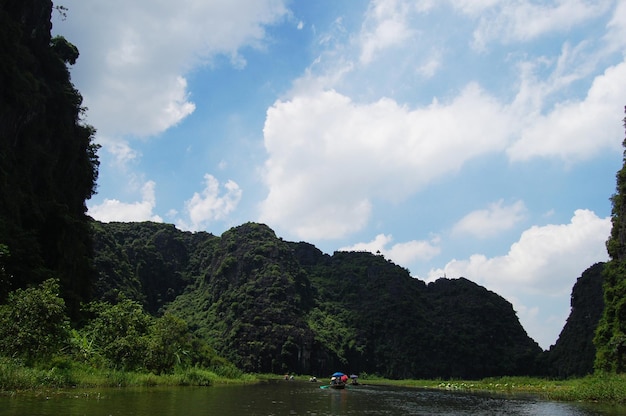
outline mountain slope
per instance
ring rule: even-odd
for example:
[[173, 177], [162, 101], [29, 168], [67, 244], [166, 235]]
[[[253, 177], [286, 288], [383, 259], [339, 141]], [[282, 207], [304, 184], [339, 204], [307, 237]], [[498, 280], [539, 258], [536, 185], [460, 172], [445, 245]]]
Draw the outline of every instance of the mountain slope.
[[142, 302], [151, 313], [171, 312], [185, 319], [196, 333], [205, 339], [221, 354], [246, 371], [279, 373], [285, 371], [320, 374], [336, 371], [376, 373], [391, 378], [421, 377], [457, 377], [470, 378], [498, 375], [530, 374], [541, 349], [523, 330], [510, 304], [499, 296], [465, 279], [442, 279], [428, 285], [411, 277], [406, 270], [378, 255], [362, 252], [336, 252], [331, 257], [306, 242], [295, 243], [283, 241], [266, 225], [251, 223], [232, 228], [219, 237], [204, 233], [180, 232], [170, 225], [149, 223], [131, 224], [114, 223], [110, 224], [95, 223], [98, 281], [96, 289], [100, 296], [113, 300], [118, 292]]

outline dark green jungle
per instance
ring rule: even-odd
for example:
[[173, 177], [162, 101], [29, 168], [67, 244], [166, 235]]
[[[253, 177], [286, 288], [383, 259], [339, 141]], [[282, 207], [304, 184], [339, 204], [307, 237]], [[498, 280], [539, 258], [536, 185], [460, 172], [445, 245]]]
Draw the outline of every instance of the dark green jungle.
[[75, 63], [80, 53], [68, 40], [51, 36], [51, 13], [66, 13], [49, 0], [0, 0], [0, 363], [19, 362], [25, 365], [61, 365], [69, 360], [100, 368], [167, 373], [181, 366], [262, 373], [328, 374], [337, 370], [395, 378], [451, 378], [476, 379], [491, 376], [540, 376], [560, 378], [579, 377], [598, 371], [623, 373], [626, 365], [626, 269], [623, 262], [626, 251], [625, 171], [617, 172], [617, 192], [613, 197], [613, 229], [607, 245], [611, 261], [583, 270], [572, 290], [571, 314], [556, 344], [545, 352], [525, 333], [509, 301], [466, 279], [443, 279], [427, 284], [410, 276], [408, 271], [381, 256], [364, 252], [337, 252], [328, 256], [309, 243], [283, 241], [266, 224], [244, 223], [217, 236], [204, 232], [183, 232], [166, 223], [100, 223], [87, 216], [85, 201], [95, 193], [98, 173], [98, 147], [94, 142], [95, 128], [83, 123], [82, 97], [71, 82], [68, 66]]

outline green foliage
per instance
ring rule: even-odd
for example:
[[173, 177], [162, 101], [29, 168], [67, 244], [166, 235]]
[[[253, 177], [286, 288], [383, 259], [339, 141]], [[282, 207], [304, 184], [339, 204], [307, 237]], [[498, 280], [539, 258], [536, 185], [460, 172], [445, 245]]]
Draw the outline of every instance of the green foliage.
[[60, 59], [67, 64], [74, 65], [79, 56], [79, 52], [77, 48], [63, 37], [58, 35], [51, 40], [51, 48]]
[[154, 315], [163, 313], [166, 305], [177, 297], [193, 280], [192, 276], [197, 274], [198, 264], [206, 261], [206, 246], [211, 244], [215, 237], [207, 233], [196, 233], [180, 232], [172, 224], [160, 224], [148, 222], [140, 223], [114, 223], [104, 224], [93, 222], [95, 257], [94, 261], [98, 275], [95, 283], [94, 294], [97, 299], [115, 302], [119, 294], [141, 303], [148, 312]]
[[195, 272], [199, 277], [194, 290], [188, 290], [176, 299], [169, 308], [172, 313], [185, 319], [216, 351], [247, 372], [262, 372], [279, 373], [291, 369], [302, 372], [306, 369], [306, 357], [312, 347], [313, 334], [302, 317], [312, 301], [309, 282], [293, 256], [288, 244], [276, 238], [275, 234], [265, 225], [249, 223], [225, 232], [213, 247], [201, 269]]
[[[161, 309], [184, 320], [192, 331], [210, 346], [208, 356], [222, 356], [245, 372], [270, 373], [330, 374], [338, 369], [354, 372], [365, 372], [393, 378], [424, 377], [477, 377], [489, 375], [532, 374], [541, 348], [527, 336], [509, 302], [466, 279], [443, 279], [429, 286], [409, 276], [408, 271], [377, 255], [355, 252], [338, 252], [329, 257], [308, 243], [288, 243], [281, 240], [266, 225], [250, 223], [228, 230], [220, 238], [203, 233], [183, 233], [166, 224], [95, 224], [97, 247], [103, 250], [97, 254], [101, 284], [108, 285], [108, 293], [133, 293], [139, 303], [150, 282], [169, 281], [169, 285], [154, 285], [162, 292], [167, 286], [178, 295]], [[153, 372], [169, 366], [172, 360], [185, 364], [187, 347], [181, 342], [180, 352], [158, 350], [156, 362], [163, 360], [164, 367], [152, 364]], [[150, 273], [134, 273], [138, 270], [150, 270]], [[203, 366], [214, 365], [203, 361]]]
[[114, 304], [100, 301], [90, 303], [87, 308], [91, 317], [83, 328], [72, 331], [73, 354], [76, 358], [97, 368], [107, 368], [126, 371], [149, 371], [156, 374], [171, 373], [176, 370], [200, 366], [211, 369], [228, 368], [232, 365], [221, 358], [209, 347], [190, 332], [185, 321], [170, 314], [157, 318], [147, 314], [138, 302], [123, 298]]
[[20, 358], [32, 363], [37, 360], [49, 359], [60, 351], [69, 342], [69, 324], [63, 299], [58, 296], [59, 290], [58, 280], [49, 279], [37, 287], [25, 289], [19, 289], [11, 293], [6, 304], [0, 306], [0, 350], [5, 357]]
[[334, 313], [325, 312], [316, 307], [308, 314], [307, 321], [314, 334], [316, 342], [336, 354], [341, 366], [345, 366], [349, 364], [348, 358], [350, 353], [354, 348], [357, 342], [357, 336], [355, 328], [347, 324], [348, 319], [344, 315], [350, 313], [343, 309], [341, 305], [338, 305]]
[[147, 351], [146, 364], [147, 369], [156, 373], [161, 373], [170, 371], [176, 367], [189, 367], [192, 361], [192, 336], [189, 331], [185, 321], [170, 314], [167, 314], [162, 317], [155, 320], [150, 329], [150, 334]]
[[145, 365], [144, 360], [148, 346], [148, 332], [152, 318], [144, 312], [140, 304], [134, 301], [124, 299], [114, 305], [104, 302], [92, 302], [87, 310], [94, 316], [81, 331], [89, 341], [98, 346], [98, 353], [114, 368], [126, 370], [136, 370], [143, 369]]
[[[612, 207], [612, 227], [611, 234], [607, 243], [607, 248], [610, 259], [604, 270], [604, 297], [605, 309], [601, 320], [598, 326], [594, 340], [597, 350], [595, 366], [597, 370], [618, 373], [626, 373], [626, 200], [626, 150], [624, 150], [623, 166], [616, 176], [616, 193], [611, 197]], [[622, 143], [626, 149], [626, 138]], [[626, 128], [626, 117], [623, 122]]]

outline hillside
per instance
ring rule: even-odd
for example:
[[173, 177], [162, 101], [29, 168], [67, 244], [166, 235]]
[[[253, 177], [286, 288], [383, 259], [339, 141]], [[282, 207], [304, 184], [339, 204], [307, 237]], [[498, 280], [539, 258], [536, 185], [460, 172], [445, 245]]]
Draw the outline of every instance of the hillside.
[[221, 354], [246, 371], [279, 373], [285, 371], [320, 374], [341, 369], [345, 371], [374, 373], [393, 378], [444, 377], [470, 378], [531, 373], [541, 349], [523, 330], [510, 303], [496, 294], [465, 279], [442, 279], [427, 285], [382, 256], [363, 252], [337, 252], [329, 256], [308, 243], [285, 242], [264, 224], [248, 223], [234, 228], [217, 237], [207, 233], [182, 232], [167, 224], [141, 223], [95, 223], [96, 267], [99, 275], [95, 291], [102, 298], [114, 300], [119, 292], [129, 298], [141, 301], [146, 309], [156, 314], [168, 311], [185, 319], [196, 333], [206, 340]]

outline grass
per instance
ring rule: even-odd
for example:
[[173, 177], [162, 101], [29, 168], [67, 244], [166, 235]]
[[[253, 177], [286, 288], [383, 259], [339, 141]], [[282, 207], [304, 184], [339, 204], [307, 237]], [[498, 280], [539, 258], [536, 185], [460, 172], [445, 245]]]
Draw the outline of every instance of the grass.
[[578, 379], [556, 380], [528, 377], [501, 377], [470, 381], [466, 380], [388, 380], [376, 378], [363, 380], [370, 384], [391, 385], [409, 387], [466, 391], [476, 392], [480, 391], [507, 394], [532, 394], [545, 399], [561, 401], [573, 401], [596, 402], [626, 404], [626, 375], [597, 374]]
[[42, 390], [55, 390], [67, 388], [123, 387], [180, 386], [210, 386], [218, 384], [251, 383], [261, 380], [256, 376], [242, 373], [221, 375], [219, 369], [214, 371], [206, 369], [196, 368], [179, 369], [172, 373], [157, 375], [152, 373], [130, 372], [107, 369], [97, 369], [84, 364], [67, 363], [60, 367], [42, 368], [26, 366], [16, 360], [0, 358], [0, 392], [4, 394], [13, 394], [20, 392]]
[[[13, 394], [21, 392], [50, 391], [72, 388], [86, 389], [98, 387], [141, 387], [164, 386], [211, 386], [215, 385], [255, 383], [284, 377], [280, 375], [268, 374], [248, 374], [236, 372], [195, 368], [180, 369], [170, 374], [160, 374], [129, 372], [107, 369], [98, 369], [82, 364], [63, 362], [51, 367], [29, 367], [16, 360], [0, 358], [0, 394]], [[364, 384], [370, 384], [477, 392], [481, 391], [505, 394], [532, 394], [545, 399], [563, 401], [577, 401], [626, 404], [626, 375], [597, 374], [578, 379], [556, 380], [527, 377], [509, 377], [487, 378], [480, 380], [390, 380], [368, 375], [358, 380]], [[296, 379], [308, 380], [308, 376], [297, 376]]]

